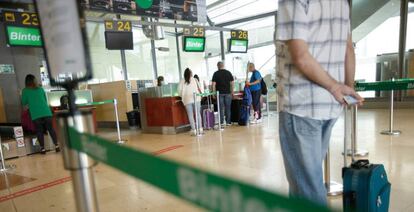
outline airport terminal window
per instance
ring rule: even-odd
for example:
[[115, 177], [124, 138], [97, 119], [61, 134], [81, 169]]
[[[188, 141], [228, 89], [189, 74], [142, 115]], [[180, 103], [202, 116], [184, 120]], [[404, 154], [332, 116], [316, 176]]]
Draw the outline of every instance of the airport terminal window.
[[154, 80], [154, 75], [152, 59], [151, 50], [151, 42], [149, 38], [145, 37], [141, 28], [133, 28], [134, 38], [134, 50], [128, 50], [124, 53], [126, 53], [126, 59], [129, 79], [134, 80]]
[[180, 52], [181, 60], [182, 72], [184, 73], [185, 68], [190, 68], [193, 72], [193, 73], [198, 75], [199, 77], [208, 82], [209, 74], [210, 74], [207, 70], [206, 62], [205, 57], [205, 53], [188, 52], [184, 52], [183, 49], [182, 38], [180, 35], [179, 40]]
[[173, 32], [175, 33], [174, 28], [164, 28], [165, 32], [165, 38], [162, 40], [156, 40], [155, 42], [156, 52], [158, 75], [164, 76], [166, 83], [175, 83], [179, 82], [179, 75], [178, 66], [177, 53], [176, 40], [175, 36]]
[[120, 51], [114, 50], [107, 50], [105, 46], [104, 27], [103, 23], [95, 23], [87, 22], [87, 29], [89, 45], [92, 64], [93, 70], [93, 80], [89, 81], [92, 83], [100, 83], [114, 81], [123, 80], [122, 67], [120, 53]]
[[[379, 59], [378, 55], [389, 54], [398, 54], [399, 27], [400, 19], [398, 15], [390, 18], [376, 28], [361, 40], [356, 43], [356, 53], [357, 65], [355, 78], [358, 80], [373, 81], [377, 81], [377, 62]], [[414, 13], [410, 13], [408, 16], [407, 43], [406, 49], [409, 50], [414, 48], [414, 40], [409, 38], [414, 37], [414, 27], [410, 27], [410, 23], [414, 23]], [[365, 97], [374, 97], [376, 92], [362, 92], [361, 94]], [[387, 80], [391, 77], [392, 73], [382, 73], [382, 80]]]

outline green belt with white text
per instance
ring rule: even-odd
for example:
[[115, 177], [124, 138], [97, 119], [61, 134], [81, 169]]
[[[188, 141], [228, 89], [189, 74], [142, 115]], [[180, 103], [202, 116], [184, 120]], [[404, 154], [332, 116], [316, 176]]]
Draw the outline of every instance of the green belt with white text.
[[405, 90], [414, 89], [414, 79], [407, 78], [405, 79], [401, 79], [384, 81], [376, 82], [356, 82], [355, 85], [355, 90], [358, 91], [380, 91], [401, 90]]
[[332, 211], [327, 208], [303, 199], [289, 198], [279, 194], [226, 177], [220, 176], [216, 174], [170, 160], [152, 155], [148, 153], [128, 147], [119, 145], [111, 141], [89, 134], [81, 133], [73, 128], [69, 128], [70, 148], [86, 153], [92, 158], [155, 186], [175, 196], [211, 211], [232, 211], [239, 212], [246, 211], [252, 212], [299, 211]]

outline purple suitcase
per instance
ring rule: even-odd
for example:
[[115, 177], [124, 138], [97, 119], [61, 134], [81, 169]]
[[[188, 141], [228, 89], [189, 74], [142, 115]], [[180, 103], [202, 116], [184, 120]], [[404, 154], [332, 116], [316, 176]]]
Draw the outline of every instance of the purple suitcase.
[[215, 106], [211, 105], [211, 96], [208, 96], [207, 99], [208, 104], [202, 106], [202, 116], [203, 128], [207, 130], [214, 129], [215, 123], [214, 107]]
[[215, 121], [214, 112], [210, 109], [204, 109], [202, 113], [203, 119], [203, 128], [207, 130], [214, 129]]

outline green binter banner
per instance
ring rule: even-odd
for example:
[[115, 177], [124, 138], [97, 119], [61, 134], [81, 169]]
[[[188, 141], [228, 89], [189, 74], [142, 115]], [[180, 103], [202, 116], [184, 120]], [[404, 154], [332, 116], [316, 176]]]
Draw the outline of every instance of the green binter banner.
[[249, 211], [253, 212], [298, 211], [316, 211], [321, 212], [330, 210], [326, 207], [317, 205], [306, 200], [290, 198], [251, 185], [183, 164], [162, 158], [154, 156], [150, 154], [111, 142], [93, 135], [80, 133], [73, 128], [69, 128], [70, 148], [86, 153], [92, 158], [155, 186], [171, 194], [211, 211]]
[[380, 91], [401, 90], [407, 90], [414, 89], [414, 79], [407, 78], [405, 79], [391, 80], [387, 81], [375, 82], [359, 82], [355, 83], [355, 90], [358, 91]]
[[26, 27], [10, 26], [6, 26], [7, 36], [8, 40], [8, 44], [11, 46], [29, 46], [38, 47], [42, 46], [42, 41], [39, 28]]

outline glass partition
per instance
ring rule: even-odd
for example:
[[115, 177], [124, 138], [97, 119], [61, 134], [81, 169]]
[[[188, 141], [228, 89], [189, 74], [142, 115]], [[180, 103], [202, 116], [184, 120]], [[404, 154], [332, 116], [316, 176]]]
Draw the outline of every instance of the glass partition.
[[163, 28], [165, 31], [165, 38], [162, 40], [156, 40], [155, 42], [156, 54], [158, 74], [160, 76], [164, 76], [166, 83], [174, 83], [179, 82], [179, 72], [178, 67], [177, 50], [175, 32], [174, 28]]
[[133, 80], [151, 80], [155, 79], [154, 75], [152, 58], [151, 49], [151, 40], [143, 34], [142, 28], [133, 28], [133, 32], [134, 48], [133, 50], [125, 50], [127, 66], [128, 74], [128, 79]]
[[[65, 95], [67, 95], [67, 92], [65, 91], [51, 91], [46, 93], [47, 101], [50, 107], [57, 107], [61, 105], [60, 102], [60, 98]], [[92, 91], [90, 90], [76, 90], [75, 92], [76, 100], [76, 104], [81, 104], [92, 103], [93, 101]]]

